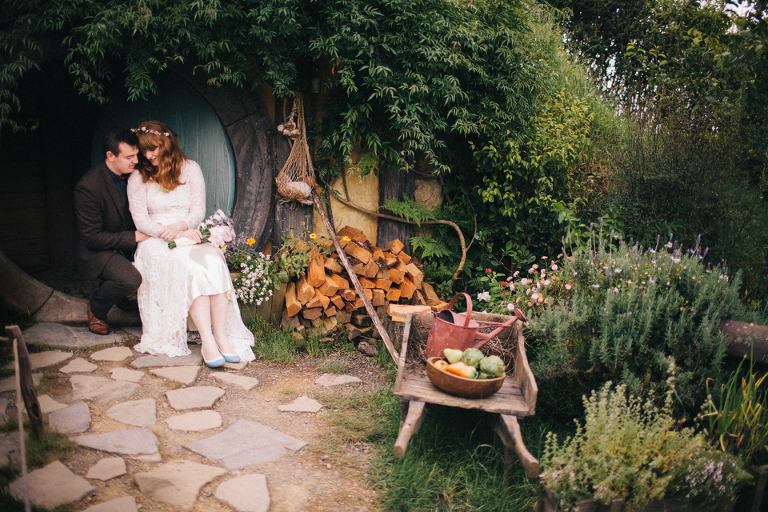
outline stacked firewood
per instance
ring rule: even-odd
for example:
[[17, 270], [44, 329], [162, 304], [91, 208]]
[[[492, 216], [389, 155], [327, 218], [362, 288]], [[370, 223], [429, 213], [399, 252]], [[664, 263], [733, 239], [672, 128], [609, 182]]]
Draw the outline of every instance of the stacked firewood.
[[[436, 306], [444, 304], [437, 295], [433, 287], [424, 281], [425, 276], [419, 262], [403, 251], [404, 244], [399, 240], [393, 240], [381, 248], [372, 245], [362, 231], [351, 227], [344, 227], [336, 234], [363, 289], [364, 294], [382, 317], [391, 303]], [[318, 254], [310, 262], [308, 271], [295, 282], [288, 283], [285, 299], [285, 315], [288, 326], [321, 327], [325, 333], [341, 326], [353, 331], [355, 327], [367, 328], [370, 323], [363, 301], [356, 291], [336, 252], [327, 257]]]

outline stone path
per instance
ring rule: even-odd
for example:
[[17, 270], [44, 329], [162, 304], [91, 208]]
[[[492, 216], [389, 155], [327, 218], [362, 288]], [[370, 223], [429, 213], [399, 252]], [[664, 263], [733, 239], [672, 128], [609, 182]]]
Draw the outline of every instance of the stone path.
[[[297, 455], [308, 442], [254, 419], [252, 414], [243, 414], [243, 404], [258, 398], [261, 377], [245, 375], [247, 364], [228, 364], [225, 369], [213, 371], [201, 366], [199, 346], [192, 345], [192, 355], [174, 358], [139, 354], [122, 345], [88, 353], [91, 337], [76, 328], [40, 323], [27, 331], [31, 341], [44, 342], [61, 349], [31, 355], [36, 372], [48, 368], [69, 384], [70, 391], [58, 387], [38, 397], [49, 428], [69, 436], [91, 462], [83, 468], [57, 461], [29, 473], [28, 481], [31, 503], [49, 509], [71, 502], [73, 509], [94, 512], [163, 510], [232, 510], [240, 512], [268, 512], [275, 503], [270, 492], [274, 488], [290, 499], [277, 510], [313, 510], [311, 491], [271, 480], [260, 471], [260, 466]], [[266, 418], [290, 414], [300, 425], [323, 409], [321, 403], [304, 395], [282, 405], [267, 400]], [[0, 383], [0, 420], [14, 413], [12, 378]], [[0, 434], [0, 459], [18, 462], [18, 439], [11, 434]], [[357, 377], [326, 374], [308, 383], [319, 388], [362, 382]], [[21, 499], [23, 490], [20, 478], [10, 486], [11, 493]], [[132, 496], [127, 492], [131, 487], [141, 494]], [[290, 502], [298, 500], [303, 505], [294, 507]], [[204, 487], [211, 492], [200, 493]]]

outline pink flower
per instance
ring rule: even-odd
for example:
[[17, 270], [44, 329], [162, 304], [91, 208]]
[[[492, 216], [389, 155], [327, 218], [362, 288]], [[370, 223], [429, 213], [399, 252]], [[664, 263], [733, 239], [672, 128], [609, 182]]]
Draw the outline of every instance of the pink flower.
[[552, 270], [554, 271], [558, 270], [558, 265], [556, 264], [552, 264], [551, 267]]
[[210, 235], [208, 241], [214, 246], [218, 247], [229, 242], [233, 240], [233, 235], [228, 226], [224, 225], [217, 226], [210, 227]]
[[520, 282], [521, 285], [526, 286], [528, 283], [528, 279], [526, 278], [522, 278]]

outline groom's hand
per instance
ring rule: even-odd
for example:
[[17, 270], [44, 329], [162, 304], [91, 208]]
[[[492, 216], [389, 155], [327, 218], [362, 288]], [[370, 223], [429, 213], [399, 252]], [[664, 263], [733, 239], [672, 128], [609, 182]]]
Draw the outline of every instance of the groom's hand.
[[159, 231], [159, 235], [163, 240], [168, 241], [172, 240], [178, 237], [181, 232], [187, 229], [186, 222], [180, 221], [173, 224], [166, 226], [162, 226]]
[[135, 239], [136, 243], [144, 241], [152, 237], [142, 232], [137, 230], [136, 232], [135, 230]]

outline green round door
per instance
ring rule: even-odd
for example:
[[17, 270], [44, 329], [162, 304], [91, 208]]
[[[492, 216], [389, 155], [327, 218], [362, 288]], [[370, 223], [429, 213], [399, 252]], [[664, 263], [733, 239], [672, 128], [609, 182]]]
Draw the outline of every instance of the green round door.
[[206, 189], [206, 217], [219, 208], [230, 213], [234, 205], [236, 166], [231, 144], [224, 128], [212, 107], [192, 86], [179, 76], [172, 73], [165, 73], [157, 82], [159, 93], [150, 97], [147, 101], [128, 101], [126, 92], [121, 86], [112, 92], [109, 103], [102, 108], [93, 138], [92, 151], [92, 165], [105, 158], [101, 153], [101, 140], [106, 129], [112, 126], [132, 127], [141, 119], [156, 119], [164, 122], [176, 133], [183, 152], [200, 165], [205, 179]]

